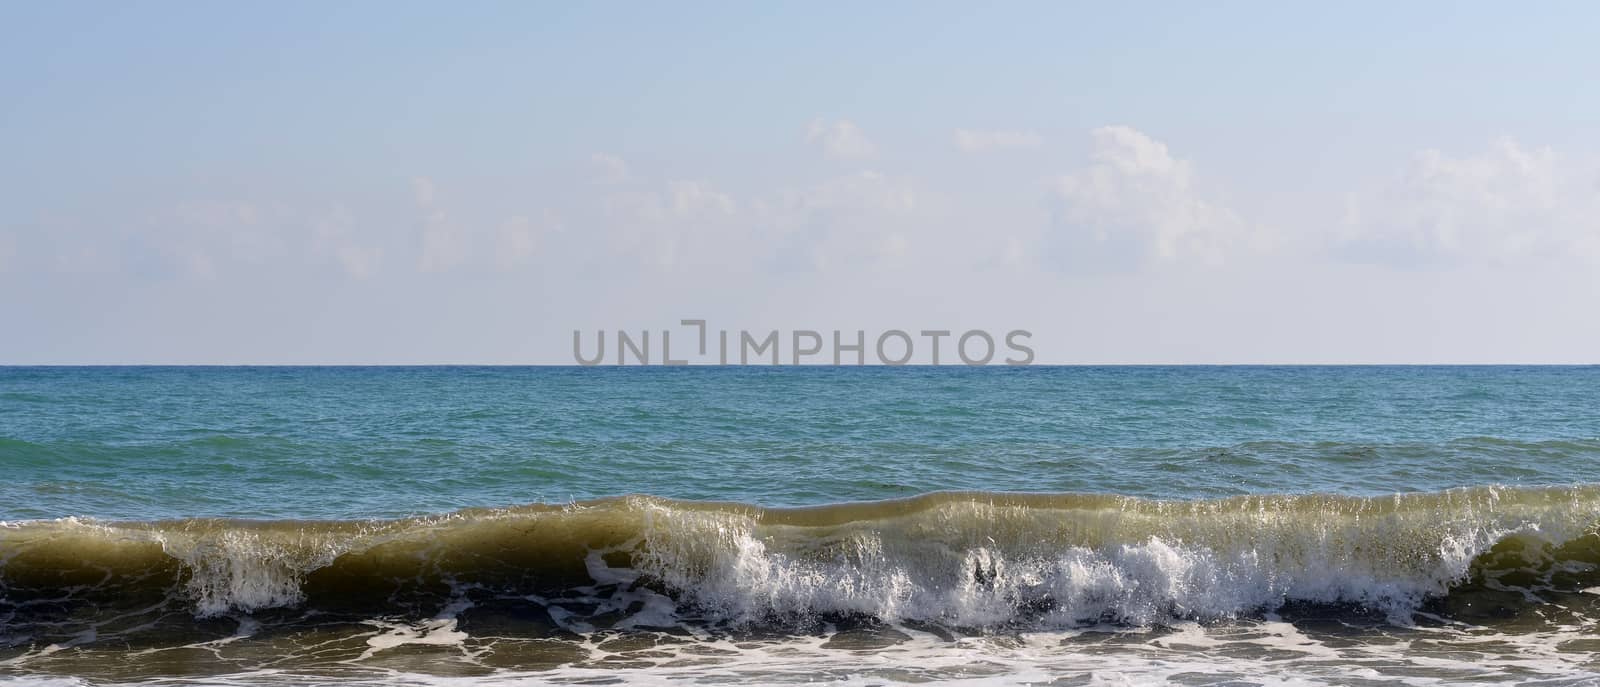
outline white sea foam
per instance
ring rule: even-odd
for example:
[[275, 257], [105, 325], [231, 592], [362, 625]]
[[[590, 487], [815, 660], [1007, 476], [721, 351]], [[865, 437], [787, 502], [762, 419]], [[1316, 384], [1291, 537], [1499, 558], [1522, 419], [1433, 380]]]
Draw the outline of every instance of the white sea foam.
[[1050, 511], [961, 500], [905, 515], [824, 527], [765, 523], [748, 513], [647, 506], [641, 552], [634, 560], [639, 569], [714, 615], [754, 623], [789, 614], [863, 614], [886, 620], [938, 621], [961, 626], [990, 626], [1018, 619], [1019, 611], [1047, 627], [1066, 627], [1106, 619], [1138, 626], [1178, 619], [1214, 620], [1271, 610], [1291, 601], [1365, 606], [1403, 623], [1428, 597], [1442, 595], [1467, 576], [1474, 560], [1497, 543], [1516, 536], [1533, 546], [1558, 544], [1580, 533], [1592, 511], [1574, 512], [1564, 507], [1484, 511], [1468, 508], [1345, 514], [1329, 512], [1235, 510], [1179, 516], [1122, 511]]
[[[1403, 684], [1599, 679], [1593, 634], [1597, 489], [1583, 489], [1470, 490], [1384, 499], [1293, 496], [1168, 503], [1083, 495], [937, 495], [915, 500], [784, 511], [638, 497], [585, 504], [463, 513], [455, 517], [374, 524], [193, 522], [116, 524], [58, 521], [4, 530], [6, 578], [49, 585], [60, 561], [86, 561], [91, 569], [124, 570], [130, 581], [96, 591], [106, 613], [60, 619], [49, 606], [96, 588], [50, 589], [35, 630], [57, 637], [5, 660], [0, 672], [77, 670], [77, 657], [139, 634], [144, 612], [154, 627], [188, 602], [197, 616], [239, 620], [237, 634], [118, 655], [120, 660], [208, 655], [248, 669], [189, 682], [245, 685], [283, 682], [280, 665], [378, 685], [609, 681], [622, 684], [925, 683], [980, 685], [1059, 680], [1067, 684], [1150, 684], [1205, 674], [1256, 684], [1343, 684], [1354, 678]], [[1462, 602], [1455, 594], [1481, 595], [1461, 609], [1508, 607], [1512, 620], [1456, 618], [1430, 602]], [[344, 595], [382, 587], [353, 617]], [[316, 618], [324, 600], [346, 619], [325, 630]], [[115, 607], [124, 592], [148, 594], [156, 606]], [[408, 583], [422, 605], [391, 605]], [[304, 626], [299, 614], [262, 614], [264, 608], [304, 605]]]
[[[421, 628], [435, 621], [426, 621], [410, 632], [393, 627], [374, 628], [374, 637], [410, 637], [383, 649], [409, 645], [442, 653], [432, 661], [484, 667], [474, 675], [427, 673], [364, 665], [377, 651], [343, 663], [337, 677], [315, 678], [273, 670], [253, 670], [194, 679], [166, 678], [160, 684], [249, 686], [304, 683], [429, 687], [494, 687], [535, 684], [605, 684], [655, 686], [699, 684], [747, 685], [826, 684], [851, 686], [913, 684], [983, 687], [1024, 684], [1127, 685], [1218, 683], [1273, 686], [1346, 685], [1358, 680], [1371, 685], [1510, 684], [1598, 684], [1600, 677], [1593, 655], [1559, 648], [1589, 636], [1580, 626], [1525, 637], [1478, 630], [1412, 628], [1368, 636], [1312, 637], [1287, 622], [1270, 621], [1217, 625], [1181, 622], [1164, 631], [1128, 632], [1119, 628], [1086, 628], [1078, 630], [945, 639], [908, 627], [896, 628], [902, 638], [887, 645], [840, 646], [841, 636], [828, 634], [761, 641], [679, 640], [658, 644], [645, 651], [608, 651], [602, 642], [585, 641], [586, 659], [547, 670], [525, 671], [488, 667], [459, 633], [431, 634]], [[88, 684], [76, 679], [25, 677], [0, 678], [7, 687], [65, 687]], [[98, 685], [150, 683], [97, 681]]]

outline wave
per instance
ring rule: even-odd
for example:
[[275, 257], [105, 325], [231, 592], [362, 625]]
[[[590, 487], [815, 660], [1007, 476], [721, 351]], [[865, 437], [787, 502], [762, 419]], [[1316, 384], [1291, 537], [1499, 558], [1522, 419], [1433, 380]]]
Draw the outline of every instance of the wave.
[[632, 496], [565, 504], [465, 510], [445, 515], [378, 521], [258, 521], [201, 519], [149, 522], [105, 522], [82, 518], [0, 523], [0, 644], [66, 635], [126, 618], [296, 618], [334, 614], [429, 617], [455, 605], [537, 607], [540, 619], [563, 631], [690, 622], [791, 628], [838, 616], [975, 628], [1022, 624], [1061, 626], [1108, 622], [1148, 626], [1180, 619], [1216, 620], [1271, 612], [1293, 605], [1338, 605], [1404, 622], [1417, 612], [1467, 612], [1482, 598], [1535, 600], [1542, 593], [1578, 593], [1600, 583], [1600, 484], [1561, 488], [1482, 487], [1372, 498], [1324, 495], [1246, 496], [1200, 501], [1161, 501], [1111, 495], [941, 492], [900, 500], [782, 509]]

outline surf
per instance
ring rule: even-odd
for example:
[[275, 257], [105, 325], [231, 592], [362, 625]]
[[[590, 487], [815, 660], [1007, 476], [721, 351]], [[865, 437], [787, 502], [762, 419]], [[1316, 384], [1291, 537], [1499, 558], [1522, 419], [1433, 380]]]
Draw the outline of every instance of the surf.
[[1135, 627], [1258, 616], [1290, 607], [1335, 606], [1405, 624], [1419, 613], [1470, 614], [1485, 604], [1533, 604], [1545, 595], [1580, 594], [1600, 584], [1600, 484], [1565, 487], [1480, 487], [1386, 496], [1284, 495], [1165, 501], [1113, 495], [940, 492], [905, 499], [786, 508], [641, 496], [472, 510], [391, 520], [317, 521], [203, 519], [121, 522], [76, 518], [8, 522], [0, 526], [0, 635], [13, 645], [58, 640], [115, 617], [286, 622], [314, 616], [429, 618], [455, 606], [532, 608], [551, 632], [630, 624], [654, 627], [674, 624], [795, 630], [845, 617], [961, 628], [1057, 629], [1108, 623]]

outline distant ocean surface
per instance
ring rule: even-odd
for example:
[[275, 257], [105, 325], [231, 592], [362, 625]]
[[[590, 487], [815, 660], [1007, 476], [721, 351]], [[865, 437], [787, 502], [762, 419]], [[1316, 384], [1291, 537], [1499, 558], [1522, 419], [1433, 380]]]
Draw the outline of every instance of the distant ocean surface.
[[1600, 367], [1049, 367], [856, 368], [178, 367], [0, 368], [0, 684], [629, 684], [838, 682], [848, 684], [1600, 684]]

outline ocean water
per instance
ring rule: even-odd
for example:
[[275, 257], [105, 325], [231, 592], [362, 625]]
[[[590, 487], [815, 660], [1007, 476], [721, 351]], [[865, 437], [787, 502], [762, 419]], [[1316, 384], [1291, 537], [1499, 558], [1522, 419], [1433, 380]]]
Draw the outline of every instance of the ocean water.
[[0, 368], [0, 683], [99, 684], [892, 684], [1600, 684], [1600, 367], [465, 368], [127, 368]]

